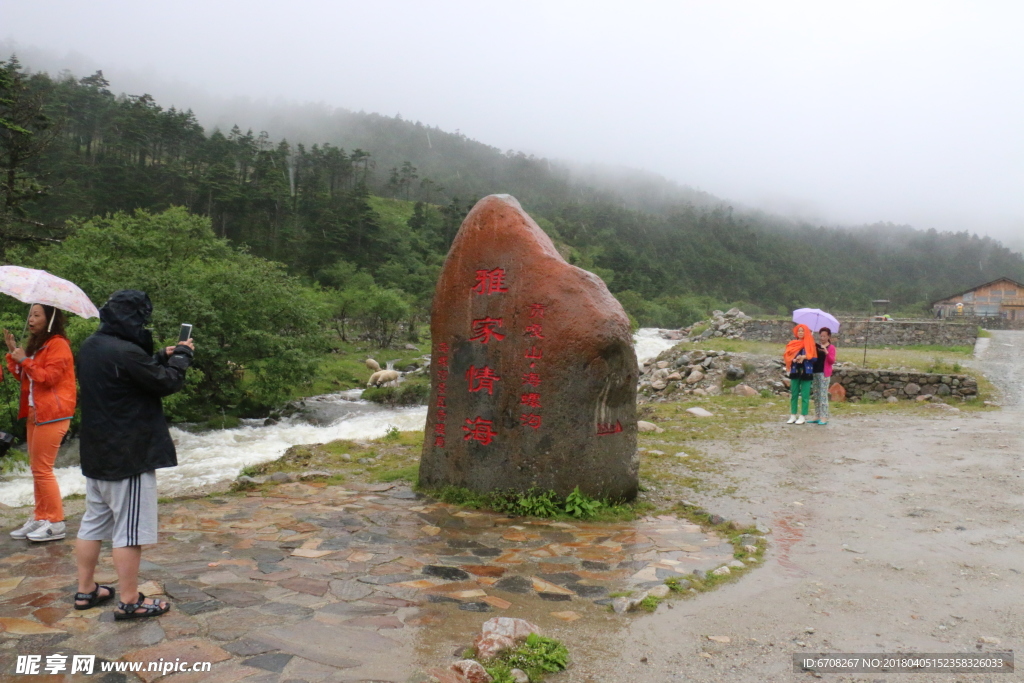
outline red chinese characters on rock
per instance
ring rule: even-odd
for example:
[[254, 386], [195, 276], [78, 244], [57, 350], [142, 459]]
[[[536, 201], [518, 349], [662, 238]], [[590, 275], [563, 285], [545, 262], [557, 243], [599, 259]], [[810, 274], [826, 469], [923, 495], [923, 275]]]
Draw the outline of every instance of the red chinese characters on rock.
[[494, 383], [501, 379], [490, 367], [486, 366], [477, 370], [474, 366], [470, 366], [466, 374], [469, 392], [479, 392], [485, 389], [489, 395], [493, 395]]
[[[528, 409], [541, 410], [541, 393], [535, 390], [542, 384], [542, 377], [537, 367], [543, 358], [543, 349], [534, 343], [524, 354], [524, 359], [529, 361], [529, 371], [522, 374], [522, 384], [531, 388], [520, 394], [520, 405]], [[542, 426], [542, 416], [535, 411], [520, 414], [521, 425], [536, 430]], [[542, 325], [538, 323], [532, 323], [525, 326], [524, 331], [524, 336], [540, 340], [544, 340]], [[529, 308], [529, 319], [544, 318], [547, 305], [538, 303], [530, 303]]]
[[505, 271], [501, 268], [496, 268], [491, 270], [482, 269], [476, 271], [476, 281], [475, 285], [471, 287], [471, 291], [479, 295], [488, 295], [509, 292], [505, 283]]
[[465, 433], [464, 438], [465, 441], [474, 440], [485, 446], [490, 445], [498, 434], [492, 430], [493, 422], [479, 417], [472, 419], [466, 419], [465, 424], [462, 428]]
[[527, 414], [520, 414], [522, 425], [537, 429], [541, 426], [542, 420], [541, 416], [533, 413]]
[[468, 341], [479, 341], [483, 344], [487, 344], [492, 338], [498, 341], [505, 339], [505, 334], [497, 332], [496, 328], [503, 325], [503, 318], [497, 318], [485, 317], [485, 318], [473, 320], [472, 327], [473, 336]]
[[541, 408], [540, 393], [525, 393], [521, 395], [520, 404], [526, 406], [533, 408]]
[[438, 345], [438, 354], [435, 363], [438, 368], [436, 372], [437, 384], [436, 407], [440, 409], [435, 414], [436, 420], [434, 427], [434, 446], [443, 448], [445, 444], [446, 426], [446, 382], [448, 375], [448, 360], [449, 346], [446, 342]]
[[601, 436], [617, 434], [622, 432], [621, 422], [617, 421], [613, 424], [609, 423], [597, 423], [597, 435]]

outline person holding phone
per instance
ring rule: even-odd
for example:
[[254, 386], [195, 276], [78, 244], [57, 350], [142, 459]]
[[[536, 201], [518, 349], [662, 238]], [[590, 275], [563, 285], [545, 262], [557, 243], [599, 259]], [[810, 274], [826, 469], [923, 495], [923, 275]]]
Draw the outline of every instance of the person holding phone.
[[143, 546], [157, 543], [157, 502], [156, 469], [177, 466], [176, 453], [162, 409], [162, 397], [181, 391], [195, 348], [190, 337], [154, 353], [152, 334], [146, 327], [153, 311], [148, 295], [138, 290], [124, 290], [114, 293], [99, 312], [102, 323], [98, 331], [83, 342], [78, 355], [82, 413], [80, 450], [82, 471], [86, 479], [86, 510], [80, 525], [76, 547], [79, 592], [75, 596], [75, 608], [85, 610], [113, 598], [113, 587], [98, 585], [93, 578], [104, 539], [112, 541], [114, 566], [119, 579], [120, 601], [114, 615], [116, 620], [156, 617], [171, 609], [167, 602], [148, 598], [138, 591], [138, 574]]
[[10, 533], [12, 538], [41, 542], [59, 540], [66, 536], [61, 492], [53, 470], [58, 451], [76, 410], [76, 383], [73, 353], [65, 333], [65, 317], [62, 310], [34, 303], [30, 308], [27, 324], [30, 339], [23, 350], [12, 333], [4, 329], [4, 339], [9, 352], [6, 357], [9, 370], [21, 383], [18, 419], [26, 419], [27, 446], [33, 481], [35, 506], [33, 514], [24, 525]]

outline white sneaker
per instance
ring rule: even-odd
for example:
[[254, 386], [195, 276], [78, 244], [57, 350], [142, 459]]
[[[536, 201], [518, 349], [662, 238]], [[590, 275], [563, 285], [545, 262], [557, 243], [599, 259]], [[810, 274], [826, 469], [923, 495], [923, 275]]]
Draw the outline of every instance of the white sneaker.
[[791, 415], [787, 421], [786, 420], [786, 424], [792, 424], [796, 423], [797, 419], [797, 415]]
[[56, 540], [64, 539], [66, 527], [64, 522], [51, 523], [47, 521], [43, 521], [43, 525], [38, 528], [27, 535], [28, 540], [35, 542], [42, 542]]
[[802, 416], [799, 416], [795, 422], [796, 425], [801, 425], [805, 424], [805, 417], [801, 415]]
[[10, 532], [11, 539], [22, 540], [26, 538], [30, 532], [37, 530], [45, 523], [45, 520], [37, 520], [31, 517], [23, 526]]

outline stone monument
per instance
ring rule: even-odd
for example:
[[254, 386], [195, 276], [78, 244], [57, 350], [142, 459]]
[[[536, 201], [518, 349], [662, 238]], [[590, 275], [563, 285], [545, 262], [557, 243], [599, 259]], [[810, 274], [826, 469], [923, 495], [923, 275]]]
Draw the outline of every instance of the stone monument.
[[478, 492], [511, 489], [523, 492], [536, 488], [566, 496], [577, 486], [590, 497], [630, 500], [636, 496], [638, 481], [636, 399], [638, 367], [627, 315], [599, 277], [565, 262], [550, 239], [510, 195], [492, 195], [480, 200], [468, 215], [453, 242], [440, 275], [432, 309], [432, 383], [419, 482], [430, 488], [456, 484]]

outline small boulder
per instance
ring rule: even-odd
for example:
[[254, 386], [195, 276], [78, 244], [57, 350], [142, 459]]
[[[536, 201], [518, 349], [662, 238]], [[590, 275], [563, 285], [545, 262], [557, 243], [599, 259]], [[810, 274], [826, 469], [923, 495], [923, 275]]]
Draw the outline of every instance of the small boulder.
[[668, 368], [670, 364], [669, 363], [668, 361], [659, 361], [655, 364], [658, 369], [663, 369]]
[[663, 599], [667, 598], [671, 591], [668, 585], [662, 585], [660, 586], [656, 586], [648, 590], [648, 595], [659, 599]]
[[657, 379], [651, 382], [651, 388], [658, 391], [662, 390], [666, 388], [667, 384], [666, 380], [662, 379]]
[[711, 572], [713, 575], [720, 576], [730, 575], [732, 570], [727, 566], [722, 566], [717, 568]]
[[510, 669], [510, 674], [513, 679], [516, 683], [531, 683], [528, 674], [524, 671], [518, 668]]
[[904, 388], [905, 393], [910, 396], [916, 396], [921, 392], [921, 388], [918, 384], [914, 383], [908, 383]]
[[687, 383], [692, 385], [697, 383], [704, 379], [705, 375], [699, 370], [695, 370], [689, 374], [686, 380]]
[[511, 638], [503, 635], [493, 634], [480, 634], [473, 643], [478, 657], [482, 660], [490, 660], [496, 657], [503, 652], [515, 647], [515, 641]]
[[745, 384], [741, 384], [733, 387], [732, 392], [735, 395], [747, 397], [753, 397], [759, 395], [757, 391], [753, 388]]
[[733, 381], [743, 379], [745, 376], [745, 372], [742, 367], [734, 365], [730, 365], [726, 368], [725, 375], [726, 373], [726, 378]]
[[637, 427], [639, 432], [650, 432], [661, 433], [665, 430], [652, 423], [645, 421], [637, 421]]
[[691, 407], [686, 410], [686, 412], [696, 417], [713, 417], [713, 414], [703, 408], [697, 407]]
[[842, 384], [836, 383], [832, 383], [828, 390], [830, 401], [839, 402], [845, 402], [846, 398], [846, 391]]
[[888, 396], [886, 399], [887, 403], [895, 404], [898, 403], [898, 398], [895, 396]]
[[670, 381], [678, 381], [682, 379], [682, 377], [680, 373], [676, 372], [669, 374], [666, 379]]
[[487, 672], [481, 664], [475, 660], [465, 659], [454, 663], [450, 667], [450, 669], [462, 675], [471, 683], [492, 683], [493, 679]]

